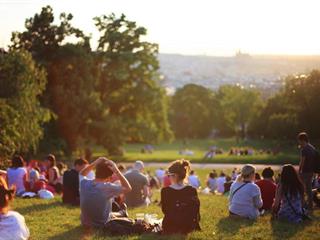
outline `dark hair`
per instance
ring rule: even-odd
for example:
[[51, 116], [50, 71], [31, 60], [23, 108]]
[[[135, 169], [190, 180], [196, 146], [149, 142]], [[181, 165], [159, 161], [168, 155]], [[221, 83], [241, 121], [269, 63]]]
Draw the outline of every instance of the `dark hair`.
[[195, 173], [194, 170], [191, 170], [190, 173], [190, 175], [193, 175]]
[[86, 159], [82, 158], [79, 158], [74, 161], [74, 166], [78, 165], [81, 166], [89, 163], [88, 162]]
[[13, 157], [12, 162], [11, 168], [16, 168], [23, 167], [24, 165], [24, 159], [21, 157], [23, 156], [17, 155]]
[[223, 172], [221, 172], [220, 175], [220, 177], [225, 177], [227, 175]]
[[120, 171], [124, 171], [125, 169], [125, 168], [121, 163], [119, 166], [118, 164], [118, 168]]
[[109, 164], [105, 161], [98, 163], [96, 167], [96, 178], [105, 179], [112, 176], [113, 174], [113, 173], [112, 169], [111, 169]]
[[6, 183], [3, 178], [0, 177], [0, 209], [3, 209], [8, 207], [11, 200], [13, 200], [15, 193], [15, 189], [13, 188], [8, 189]]
[[283, 193], [285, 194], [289, 194], [292, 196], [297, 196], [297, 194], [300, 194], [301, 197], [303, 197], [304, 191], [304, 186], [297, 172], [293, 166], [294, 165], [289, 164], [285, 164], [287, 165], [284, 165], [281, 172], [280, 181]]
[[306, 132], [302, 132], [298, 134], [297, 139], [300, 141], [309, 142], [308, 134]]
[[188, 160], [180, 159], [182, 160], [177, 160], [172, 163], [168, 169], [168, 171], [169, 173], [177, 175], [179, 181], [184, 180], [189, 173], [190, 171], [190, 162]]
[[209, 175], [210, 178], [216, 178], [217, 176], [216, 172], [211, 172]]
[[226, 177], [226, 182], [230, 182], [232, 179], [228, 174]]
[[274, 172], [271, 167], [266, 167], [268, 168], [264, 168], [262, 172], [263, 179], [264, 178], [272, 178], [274, 176]]
[[56, 159], [54, 155], [53, 154], [49, 154], [46, 158], [46, 160], [50, 162], [51, 167], [56, 166]]

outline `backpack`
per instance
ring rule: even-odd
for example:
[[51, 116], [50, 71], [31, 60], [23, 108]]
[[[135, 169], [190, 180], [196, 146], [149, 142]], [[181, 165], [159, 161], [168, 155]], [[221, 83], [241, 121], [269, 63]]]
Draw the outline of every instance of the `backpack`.
[[320, 155], [319, 151], [315, 149], [315, 150], [314, 165], [313, 163], [314, 167], [314, 173], [320, 173]]

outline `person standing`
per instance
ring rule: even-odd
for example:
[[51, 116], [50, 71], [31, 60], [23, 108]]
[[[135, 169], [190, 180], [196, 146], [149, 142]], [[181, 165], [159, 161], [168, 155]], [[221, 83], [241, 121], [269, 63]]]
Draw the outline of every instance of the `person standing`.
[[304, 185], [307, 197], [306, 207], [309, 211], [313, 209], [312, 188], [312, 184], [316, 154], [317, 154], [315, 148], [310, 144], [309, 139], [307, 133], [303, 132], [299, 133], [297, 138], [300, 148], [300, 154], [299, 173], [300, 175]]

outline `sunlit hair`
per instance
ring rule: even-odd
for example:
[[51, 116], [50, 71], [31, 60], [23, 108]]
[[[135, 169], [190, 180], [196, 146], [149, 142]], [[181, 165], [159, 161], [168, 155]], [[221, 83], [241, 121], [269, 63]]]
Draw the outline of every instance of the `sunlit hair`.
[[299, 193], [301, 197], [304, 193], [304, 186], [295, 168], [290, 164], [286, 164], [288, 165], [284, 165], [281, 172], [280, 181], [281, 186], [283, 194], [288, 194], [291, 196], [297, 196]]
[[13, 200], [15, 194], [15, 190], [14, 188], [8, 189], [7, 185], [5, 181], [1, 176], [0, 179], [0, 212], [2, 212], [2, 213], [8, 210], [9, 204], [11, 200]]
[[309, 138], [307, 133], [306, 132], [302, 132], [298, 134], [297, 139], [300, 141], [309, 142]]
[[188, 160], [180, 159], [182, 160], [177, 160], [172, 163], [168, 169], [169, 174], [175, 174], [180, 182], [181, 181], [182, 181], [189, 175], [190, 171], [190, 163]]
[[250, 164], [247, 164], [243, 166], [241, 170], [241, 174], [237, 177], [237, 181], [241, 181], [249, 177], [250, 177], [253, 173], [254, 175], [256, 170], [254, 166]]

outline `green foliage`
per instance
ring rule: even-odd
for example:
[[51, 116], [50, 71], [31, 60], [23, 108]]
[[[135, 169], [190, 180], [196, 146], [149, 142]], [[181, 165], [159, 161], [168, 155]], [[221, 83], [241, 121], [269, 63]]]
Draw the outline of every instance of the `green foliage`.
[[24, 51], [19, 52], [12, 51], [0, 55], [0, 121], [1, 125], [0, 132], [0, 157], [4, 158], [11, 155], [16, 152], [21, 153], [26, 153], [36, 150], [39, 141], [43, 135], [43, 130], [42, 125], [50, 119], [51, 115], [49, 110], [41, 107], [38, 99], [44, 90], [46, 85], [46, 78], [45, 71], [37, 67], [30, 54]]
[[220, 104], [220, 111], [223, 113], [221, 117], [222, 120], [220, 128], [225, 129], [233, 129], [235, 133], [239, 132], [242, 138], [246, 137], [247, 130], [252, 121], [259, 112], [260, 107], [261, 109], [262, 101], [260, 95], [258, 91], [252, 89], [248, 89], [237, 86], [226, 85], [220, 87], [217, 94]]
[[202, 86], [194, 84], [188, 84], [182, 88], [177, 90], [171, 101], [171, 123], [174, 130], [176, 138], [201, 138], [208, 137], [211, 133], [214, 127], [217, 122], [217, 111], [218, 103], [214, 93], [210, 90]]
[[95, 18], [95, 23], [101, 34], [99, 41], [98, 52], [100, 60], [100, 67], [102, 70], [100, 81], [97, 90], [99, 91], [104, 108], [105, 108], [101, 120], [93, 124], [93, 131], [98, 143], [106, 147], [110, 154], [118, 154], [121, 152], [119, 148], [126, 140], [132, 141], [157, 142], [161, 140], [170, 140], [172, 135], [167, 118], [167, 110], [165, 93], [159, 83], [160, 80], [158, 71], [159, 67], [159, 63], [157, 58], [158, 50], [158, 45], [140, 40], [146, 33], [146, 29], [142, 27], [138, 27], [135, 22], [130, 21], [122, 14], [118, 19], [113, 13], [112, 15]]

